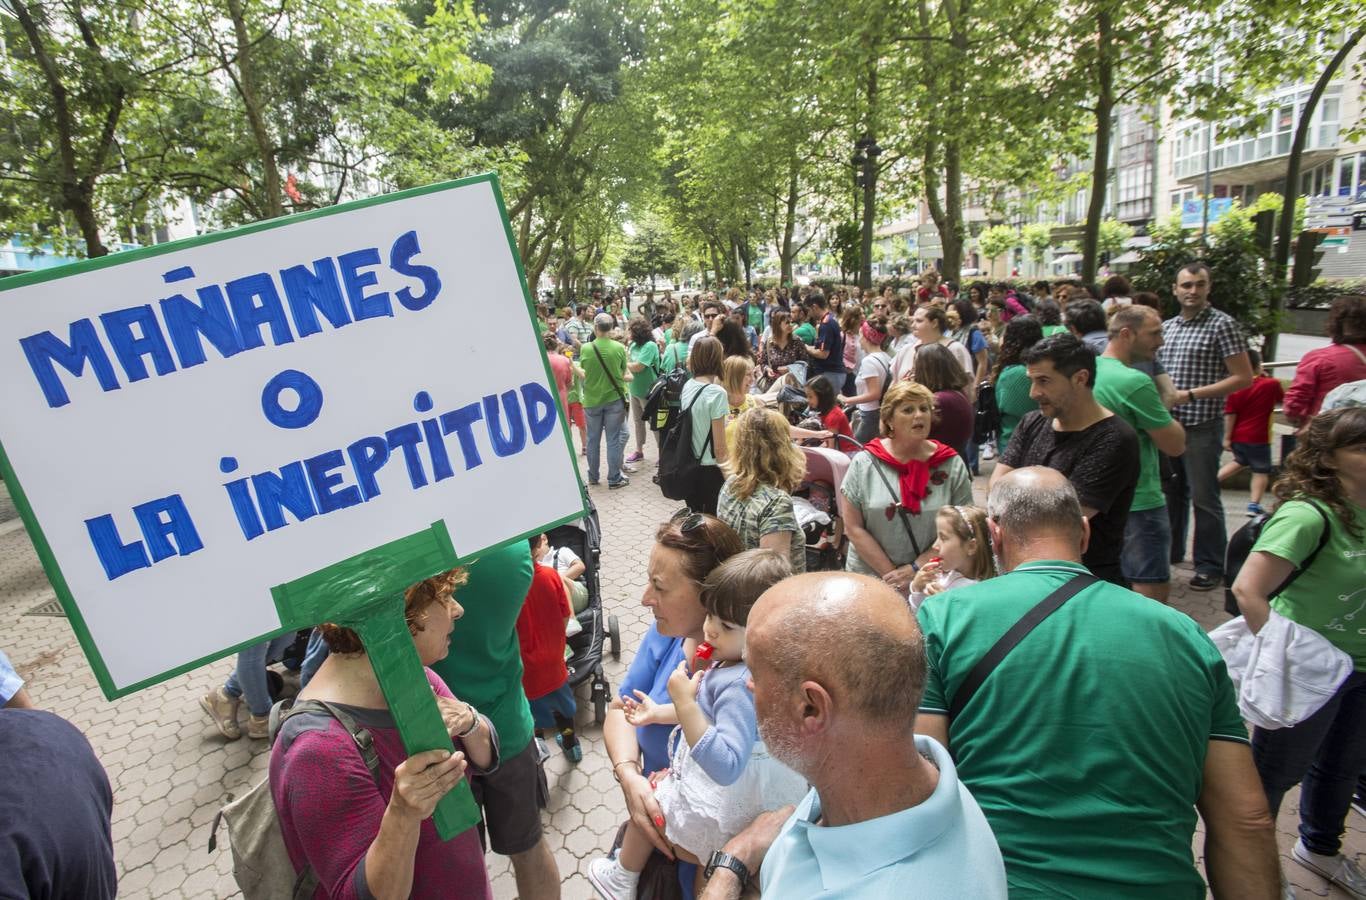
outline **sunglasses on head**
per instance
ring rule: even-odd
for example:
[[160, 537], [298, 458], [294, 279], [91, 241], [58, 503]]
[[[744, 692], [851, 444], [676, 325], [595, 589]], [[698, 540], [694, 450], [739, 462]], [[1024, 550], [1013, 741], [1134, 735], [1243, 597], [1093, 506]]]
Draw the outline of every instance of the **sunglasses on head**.
[[705, 526], [705, 518], [702, 514], [691, 511], [687, 506], [676, 511], [670, 518], [671, 523], [678, 524], [680, 533], [687, 534]]

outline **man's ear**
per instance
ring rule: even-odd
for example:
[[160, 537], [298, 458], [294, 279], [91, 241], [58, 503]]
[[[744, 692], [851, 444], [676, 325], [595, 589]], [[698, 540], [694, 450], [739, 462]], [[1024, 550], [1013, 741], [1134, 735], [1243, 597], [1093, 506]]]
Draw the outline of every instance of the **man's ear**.
[[1089, 520], [1084, 514], [1081, 519], [1082, 529], [1080, 547], [1080, 552], [1083, 557], [1088, 547], [1091, 535], [1091, 528]]
[[799, 706], [798, 717], [801, 724], [801, 731], [804, 735], [813, 736], [825, 731], [829, 728], [833, 714], [833, 699], [825, 687], [817, 682], [808, 680], [801, 683], [798, 690], [797, 701]]

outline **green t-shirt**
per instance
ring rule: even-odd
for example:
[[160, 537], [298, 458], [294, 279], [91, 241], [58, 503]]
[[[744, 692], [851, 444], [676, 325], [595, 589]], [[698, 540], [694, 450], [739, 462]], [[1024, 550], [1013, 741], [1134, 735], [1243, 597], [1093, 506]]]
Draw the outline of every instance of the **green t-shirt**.
[[1025, 367], [1019, 363], [1004, 367], [995, 385], [995, 395], [1001, 418], [998, 446], [1002, 453], [1008, 445], [1010, 438], [1019, 422], [1028, 412], [1038, 409], [1038, 405], [1029, 395], [1031, 385]]
[[703, 465], [716, 465], [714, 447], [709, 447], [704, 455], [703, 451], [707, 437], [711, 432], [711, 423], [717, 419], [725, 420], [729, 412], [728, 396], [724, 388], [719, 385], [690, 380], [684, 384], [680, 397], [680, 409], [691, 409], [693, 453]]
[[[1104, 581], [1083, 590], [1045, 619], [1005, 657], [950, 726], [950, 746], [960, 780], [979, 803], [998, 839], [1012, 898], [1169, 898], [1203, 900], [1207, 891], [1192, 861], [1191, 847], [1206, 755], [1210, 740], [1248, 741], [1222, 657], [1197, 623], [1184, 613]], [[927, 598], [917, 612], [927, 652], [928, 676], [921, 712], [944, 714], [970, 671], [1006, 631], [1048, 594], [1084, 568], [1073, 562], [1040, 561], [1023, 564], [1008, 574]]]
[[765, 327], [765, 312], [764, 308], [761, 304], [751, 303], [747, 305], [747, 321], [749, 326], [754, 328], [756, 332], [762, 334]]
[[678, 368], [685, 366], [688, 354], [688, 343], [684, 341], [672, 341], [667, 346], [663, 356], [661, 372], [671, 372]]
[[810, 322], [804, 322], [793, 330], [794, 334], [803, 341], [803, 343], [809, 346], [814, 345], [816, 338], [816, 329]]
[[533, 722], [522, 685], [523, 668], [516, 623], [532, 581], [533, 567], [527, 542], [520, 540], [481, 555], [468, 568], [468, 582], [455, 590], [456, 599], [464, 609], [464, 615], [454, 624], [448, 656], [430, 666], [461, 700], [471, 703], [491, 720], [498, 733], [502, 758], [508, 759], [523, 751], [532, 739]]
[[1066, 333], [1068, 330], [1066, 325], [1060, 325], [1045, 325], [1041, 327], [1042, 335], [1044, 337], [1048, 337], [1057, 334]]
[[[585, 373], [582, 404], [587, 408], [602, 406], [623, 399], [626, 388], [625, 378], [627, 358], [626, 349], [621, 343], [604, 336], [596, 339], [582, 348], [579, 363]], [[616, 387], [608, 375], [608, 371], [616, 381]]]
[[643, 344], [631, 346], [629, 356], [631, 362], [643, 364], [646, 368], [633, 373], [633, 379], [628, 386], [628, 391], [631, 396], [642, 398], [646, 397], [657, 379], [660, 365], [660, 355], [658, 347], [653, 340], [648, 340]]
[[1140, 467], [1138, 480], [1130, 510], [1141, 511], [1166, 506], [1166, 500], [1161, 485], [1157, 448], [1148, 433], [1149, 429], [1165, 427], [1174, 420], [1161, 401], [1152, 378], [1116, 359], [1100, 356], [1097, 360], [1096, 385], [1094, 391], [1096, 401], [1126, 421], [1138, 435]]
[[[1272, 608], [1281, 615], [1320, 634], [1335, 646], [1352, 657], [1357, 671], [1366, 671], [1366, 576], [1366, 538], [1354, 538], [1333, 512], [1324, 507], [1332, 523], [1328, 540], [1309, 568], [1300, 573], [1287, 589], [1271, 601]], [[1321, 538], [1323, 519], [1310, 502], [1292, 499], [1282, 504], [1264, 526], [1252, 550], [1266, 552], [1299, 565], [1311, 554]], [[1366, 508], [1348, 501], [1359, 529], [1366, 531]]]

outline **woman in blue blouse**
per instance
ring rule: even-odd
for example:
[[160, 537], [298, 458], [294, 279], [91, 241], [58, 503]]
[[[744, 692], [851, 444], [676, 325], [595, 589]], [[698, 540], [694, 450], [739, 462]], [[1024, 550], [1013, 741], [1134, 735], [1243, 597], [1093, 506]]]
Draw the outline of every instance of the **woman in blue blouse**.
[[691, 664], [696, 646], [703, 641], [703, 623], [707, 612], [700, 599], [700, 584], [715, 566], [745, 549], [733, 528], [711, 515], [691, 514], [685, 509], [659, 527], [650, 557], [647, 585], [641, 601], [655, 616], [620, 687], [620, 696], [612, 702], [604, 727], [604, 737], [616, 780], [621, 786], [629, 817], [668, 856], [670, 846], [664, 836], [664, 821], [648, 776], [668, 766], [667, 740], [672, 725], [631, 726], [625, 719], [624, 698], [636, 699], [639, 694], [647, 695], [660, 704], [670, 703], [666, 680], [684, 658]]

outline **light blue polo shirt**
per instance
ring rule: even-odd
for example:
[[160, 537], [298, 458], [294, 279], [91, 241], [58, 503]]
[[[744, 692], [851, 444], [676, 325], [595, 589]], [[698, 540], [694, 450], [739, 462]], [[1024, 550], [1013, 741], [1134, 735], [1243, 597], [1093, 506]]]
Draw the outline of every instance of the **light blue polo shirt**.
[[1007, 888], [1004, 866], [992, 831], [975, 800], [959, 780], [949, 752], [930, 737], [915, 736], [916, 748], [939, 769], [939, 782], [931, 796], [914, 807], [868, 821], [830, 828], [817, 824], [821, 811], [819, 798], [813, 787], [784, 825], [761, 866], [761, 895], [786, 900], [805, 898], [901, 898], [912, 894], [946, 900], [1006, 900]]

